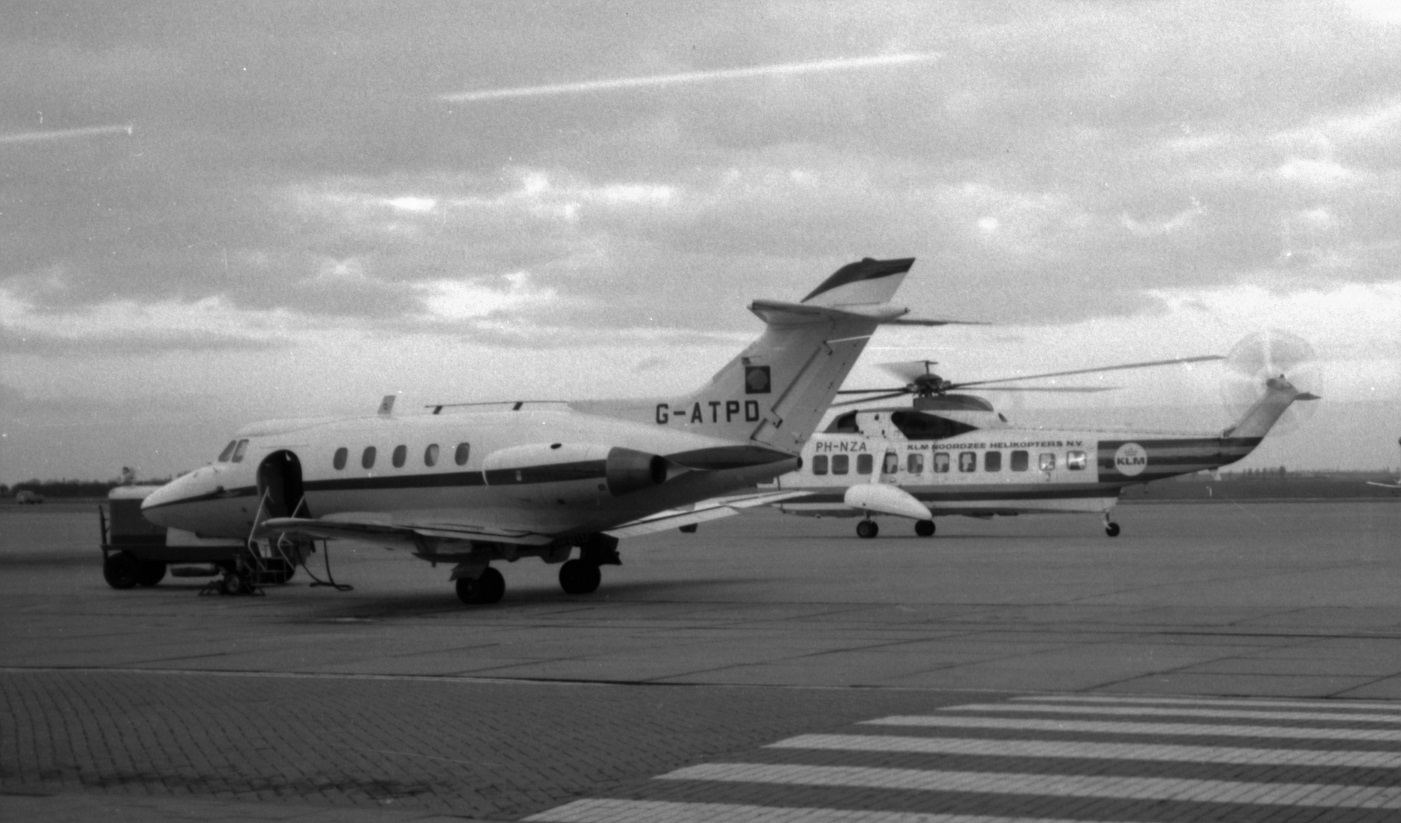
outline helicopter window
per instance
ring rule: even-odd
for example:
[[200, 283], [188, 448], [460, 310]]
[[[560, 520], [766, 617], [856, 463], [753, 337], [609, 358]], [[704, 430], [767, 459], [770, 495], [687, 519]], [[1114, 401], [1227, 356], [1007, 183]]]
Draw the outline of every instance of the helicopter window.
[[948, 453], [944, 452], [936, 452], [933, 457], [933, 467], [935, 473], [948, 473], [950, 466], [950, 459]]
[[435, 443], [426, 447], [424, 454], [424, 465], [430, 467], [435, 466], [438, 459], [439, 451], [439, 445]]
[[1027, 471], [1029, 467], [1029, 455], [1027, 451], [1021, 450], [1012, 451], [1010, 465], [1012, 471]]
[[395, 468], [400, 468], [405, 464], [407, 451], [406, 446], [401, 444], [396, 446], [392, 454], [392, 463]]
[[959, 454], [959, 468], [960, 472], [972, 472], [977, 470], [977, 453], [966, 451]]
[[924, 473], [924, 455], [920, 453], [912, 453], [907, 456], [907, 469], [908, 473], [918, 475]]
[[1066, 467], [1071, 470], [1085, 470], [1087, 463], [1087, 456], [1085, 451], [1071, 451], [1067, 453], [1066, 462]]
[[470, 452], [470, 447], [468, 443], [459, 443], [455, 450], [454, 459], [456, 464], [460, 466], [467, 464]]
[[236, 446], [237, 441], [231, 440], [219, 455], [216, 462], [224, 463], [228, 461]]
[[1039, 470], [1045, 472], [1053, 471], [1056, 467], [1056, 455], [1053, 453], [1043, 453], [1039, 455]]
[[868, 475], [872, 473], [873, 467], [873, 456], [867, 453], [857, 455], [857, 468], [856, 470], [858, 474]]
[[849, 412], [835, 418], [829, 425], [825, 432], [832, 433], [858, 433], [859, 429], [856, 422], [856, 412]]
[[1001, 460], [1002, 456], [1000, 452], [991, 451], [985, 454], [984, 467], [986, 472], [997, 472], [1001, 471]]
[[884, 457], [882, 470], [882, 474], [893, 474], [897, 472], [899, 467], [898, 455], [894, 452], [887, 452]]
[[832, 455], [832, 474], [844, 475], [849, 472], [849, 456], [844, 454]]
[[232, 462], [237, 463], [242, 461], [249, 443], [247, 439], [239, 440], [232, 457]]
[[826, 475], [828, 472], [828, 457], [825, 455], [818, 455], [813, 458], [812, 465], [813, 475]]
[[361, 462], [363, 468], [370, 469], [374, 467], [377, 451], [375, 447], [369, 446], [364, 449]]
[[344, 470], [348, 459], [348, 449], [344, 447], [340, 447], [335, 451], [333, 459], [333, 467], [337, 470]]

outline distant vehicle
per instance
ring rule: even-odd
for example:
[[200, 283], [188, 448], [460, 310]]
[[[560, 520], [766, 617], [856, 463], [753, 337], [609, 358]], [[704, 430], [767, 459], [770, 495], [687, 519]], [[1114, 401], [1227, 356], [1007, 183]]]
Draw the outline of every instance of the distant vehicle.
[[30, 490], [20, 490], [15, 495], [15, 500], [17, 504], [24, 505], [29, 505], [42, 504], [46, 501], [43, 495]]
[[171, 529], [152, 523], [142, 515], [141, 504], [159, 485], [123, 485], [110, 490], [106, 510], [99, 506], [104, 579], [112, 588], [120, 590], [158, 585], [165, 577], [169, 566], [188, 566], [172, 573], [178, 576], [213, 576], [221, 572], [238, 583], [234, 590], [224, 589], [227, 594], [243, 593], [255, 584], [284, 583], [291, 578], [301, 557], [287, 545], [256, 543], [249, 545], [238, 539], [205, 538], [180, 529]]

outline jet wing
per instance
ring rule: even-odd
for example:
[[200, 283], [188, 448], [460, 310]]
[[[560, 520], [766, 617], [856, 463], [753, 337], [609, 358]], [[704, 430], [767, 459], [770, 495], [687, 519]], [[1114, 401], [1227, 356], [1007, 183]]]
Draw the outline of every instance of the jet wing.
[[341, 513], [323, 518], [270, 518], [262, 524], [263, 530], [292, 533], [325, 539], [352, 539], [400, 544], [408, 548], [417, 548], [423, 539], [509, 543], [527, 545], [547, 545], [554, 542], [554, 536], [526, 531], [487, 527], [476, 524], [437, 519], [420, 521], [399, 519], [380, 513]]
[[1401, 490], [1401, 483], [1394, 484], [1371, 481], [1367, 481], [1367, 485], [1375, 486], [1383, 488]]
[[666, 510], [605, 530], [605, 533], [618, 537], [633, 537], [723, 518], [738, 514], [744, 509], [773, 504], [785, 500], [807, 496], [812, 492], [805, 491], [779, 491], [775, 492], [761, 492], [713, 498], [696, 504], [692, 507]]

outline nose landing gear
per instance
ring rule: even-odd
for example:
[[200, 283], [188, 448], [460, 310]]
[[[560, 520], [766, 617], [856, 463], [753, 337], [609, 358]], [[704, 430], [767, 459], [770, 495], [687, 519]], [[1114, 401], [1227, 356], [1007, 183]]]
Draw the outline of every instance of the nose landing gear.
[[1121, 530], [1119, 525], [1111, 520], [1108, 513], [1105, 513], [1103, 518], [1104, 520], [1104, 529], [1107, 536], [1112, 538], [1118, 536]]

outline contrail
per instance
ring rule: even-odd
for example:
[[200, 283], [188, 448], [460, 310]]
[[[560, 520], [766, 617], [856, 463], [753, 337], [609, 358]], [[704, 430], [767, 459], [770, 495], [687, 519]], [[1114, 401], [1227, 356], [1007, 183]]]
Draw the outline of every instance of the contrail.
[[0, 135], [0, 144], [12, 144], [76, 138], [123, 133], [130, 136], [133, 132], [133, 127], [130, 123], [121, 125], [100, 126], [60, 130], [38, 131], [4, 135]]
[[781, 64], [735, 69], [691, 72], [631, 78], [623, 78], [454, 93], [440, 95], [439, 99], [450, 102], [477, 102], [491, 100], [618, 90], [749, 78], [773, 75], [787, 75], [848, 70], [919, 63], [939, 59], [942, 55], [930, 51], [855, 58], [843, 58], [811, 62]]

